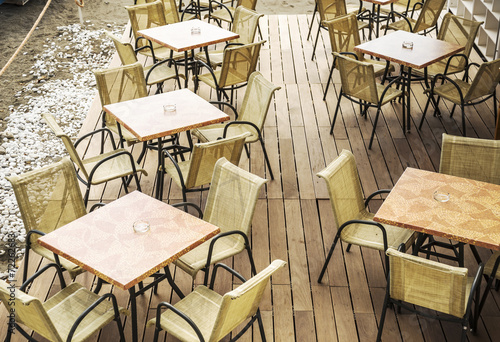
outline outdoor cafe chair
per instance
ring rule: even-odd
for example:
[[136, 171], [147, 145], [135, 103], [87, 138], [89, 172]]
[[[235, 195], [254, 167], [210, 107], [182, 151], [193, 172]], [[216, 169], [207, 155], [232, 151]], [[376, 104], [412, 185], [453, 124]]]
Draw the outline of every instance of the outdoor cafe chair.
[[78, 169], [77, 176], [80, 181], [86, 186], [86, 191], [84, 197], [84, 204], [87, 205], [91, 186], [121, 178], [125, 192], [128, 193], [127, 184], [127, 178], [132, 175], [136, 182], [137, 190], [141, 191], [139, 179], [137, 174], [140, 172], [147, 176], [147, 172], [136, 163], [131, 153], [124, 149], [117, 149], [114, 140], [110, 138], [112, 150], [96, 156], [88, 157], [81, 159], [76, 149], [81, 142], [86, 139], [91, 137], [95, 134], [106, 132], [112, 137], [111, 133], [107, 128], [102, 128], [86, 134], [82, 136], [73, 144], [71, 140], [63, 131], [52, 114], [46, 113], [42, 115], [49, 127], [57, 137], [61, 138], [71, 159]]
[[[150, 3], [141, 4], [130, 6], [124, 6], [128, 13], [135, 41], [135, 47], [140, 54], [153, 58], [153, 64], [160, 60], [168, 59], [172, 58], [176, 60], [185, 58], [184, 52], [174, 52], [170, 49], [155, 42], [150, 41], [147, 39], [138, 35], [137, 31], [152, 28], [167, 25], [164, 9], [162, 1], [158, 0]], [[152, 48], [142, 48], [149, 45]]]
[[[239, 35], [239, 38], [232, 40], [224, 47], [226, 48], [232, 46], [248, 44], [253, 43], [259, 20], [263, 15], [239, 5], [234, 12], [234, 19], [233, 24], [231, 27], [231, 31]], [[214, 69], [222, 64], [224, 50], [216, 50], [214, 51], [209, 51], [210, 66]], [[202, 51], [195, 54], [195, 58], [204, 62], [207, 63], [206, 53]]]
[[[481, 277], [483, 270], [483, 264], [479, 267], [474, 277], [468, 277], [468, 268], [455, 267], [411, 255], [389, 248], [386, 253], [389, 259], [390, 268], [383, 307], [378, 330], [377, 342], [381, 340], [387, 308], [391, 305], [395, 305], [425, 317], [451, 322], [456, 322], [462, 325], [461, 342], [467, 341], [466, 335], [469, 324], [473, 327], [473, 316], [472, 307], [473, 299], [478, 300], [479, 294]], [[431, 314], [430, 309], [447, 315]], [[420, 310], [414, 307], [415, 305], [428, 310]]]
[[[221, 232], [216, 236], [207, 241], [185, 254], [175, 261], [175, 265], [190, 275], [194, 279], [200, 270], [204, 271], [204, 285], [208, 284], [210, 266], [225, 259], [236, 255], [246, 250], [250, 262], [251, 274], [255, 276], [256, 270], [249, 241], [250, 229], [260, 190], [267, 180], [242, 169], [233, 164], [225, 158], [221, 158], [216, 162], [203, 216], [204, 220], [220, 228]], [[184, 204], [176, 204], [177, 207]]]
[[239, 164], [240, 159], [245, 140], [249, 136], [249, 132], [231, 137], [217, 140], [211, 142], [194, 144], [190, 160], [177, 162], [168, 150], [164, 150], [165, 155], [171, 161], [165, 163], [165, 171], [182, 190], [183, 201], [186, 202], [186, 193], [191, 192], [208, 190], [210, 187], [200, 187], [211, 182], [214, 167], [218, 159], [225, 157], [235, 165]]
[[215, 20], [219, 25], [223, 22], [231, 23], [231, 25], [235, 25], [236, 13], [236, 9], [241, 6], [249, 10], [255, 11], [257, 3], [257, 0], [236, 0], [236, 4], [233, 8], [234, 0], [231, 1], [231, 5], [225, 5], [223, 1], [219, 1], [209, 0], [209, 9], [208, 20]]
[[[340, 54], [333, 52], [335, 59], [333, 63], [338, 63], [338, 68], [340, 72], [341, 83], [341, 87], [334, 116], [331, 127], [330, 134], [333, 134], [334, 127], [339, 110], [342, 97], [345, 97], [351, 101], [360, 105], [361, 115], [368, 119], [368, 109], [375, 106], [377, 110], [373, 123], [373, 127], [368, 148], [371, 149], [378, 120], [383, 105], [403, 95], [403, 92], [399, 89], [395, 89], [390, 86], [395, 83], [401, 82], [402, 78], [401, 75], [395, 78], [386, 86], [376, 83], [375, 69], [372, 63], [358, 61], [355, 53], [346, 53]], [[403, 109], [405, 106], [405, 96], [403, 96]]]
[[[197, 67], [203, 66], [210, 72], [200, 75], [196, 71], [195, 80], [195, 89], [197, 89], [199, 80], [217, 91], [217, 101], [221, 101], [223, 95], [232, 105], [234, 90], [242, 87], [246, 85], [250, 76], [256, 69], [258, 59], [260, 54], [260, 50], [265, 41], [257, 42], [243, 45], [231, 46], [226, 48], [223, 53], [222, 65], [218, 70], [214, 70], [207, 64], [199, 60], [197, 62]], [[226, 90], [231, 90], [231, 98], [227, 95]]]
[[[183, 21], [188, 21], [195, 18], [195, 15], [191, 13], [188, 13], [190, 8], [195, 4], [192, 2], [187, 5], [181, 13], [179, 13], [179, 8], [177, 7], [176, 0], [161, 0], [163, 6], [165, 19], [167, 24], [171, 24], [176, 23]], [[158, 0], [142, 0], [136, 2], [136, 4], [145, 3], [152, 3]], [[187, 7], [187, 12], [185, 11]]]
[[[459, 53], [431, 64], [426, 69], [427, 77], [432, 78], [438, 74], [442, 74], [447, 75], [459, 73], [465, 70], [468, 64], [468, 60], [476, 38], [479, 28], [483, 22], [473, 21], [450, 13], [446, 13], [441, 23], [440, 29], [437, 35], [437, 39], [465, 47], [465, 49]], [[412, 74], [422, 77], [426, 76], [424, 71], [425, 70], [413, 69]]]
[[[168, 80], [176, 79], [179, 89], [183, 86], [181, 86], [180, 78], [185, 79], [185, 75], [178, 72], [177, 64], [174, 59], [166, 59], [143, 68], [144, 78], [147, 86], [157, 85], [156, 93], [161, 93], [163, 88], [163, 83]], [[106, 30], [106, 35], [113, 41], [122, 65], [130, 65], [138, 62], [136, 54], [137, 52], [130, 43], [124, 42], [118, 37], [107, 31]], [[148, 45], [141, 48], [150, 48]]]
[[[117, 305], [117, 301], [114, 295], [110, 293], [100, 296], [88, 290], [76, 282], [66, 286], [60, 267], [56, 264], [52, 263], [45, 266], [31, 277], [18, 288], [13, 283], [9, 284], [3, 280], [0, 280], [0, 299], [10, 313], [15, 313], [15, 323], [8, 322], [6, 341], [10, 341], [15, 332], [13, 327], [25, 338], [30, 341], [36, 341], [21, 325], [33, 331], [44, 338], [51, 341], [84, 341], [113, 321], [117, 323], [120, 341], [125, 342], [122, 324], [120, 318], [120, 314], [128, 314], [127, 310]], [[49, 268], [56, 268], [61, 289], [44, 302], [26, 292], [27, 287]]]
[[[431, 101], [434, 106], [434, 115], [441, 112], [438, 107], [440, 97], [453, 102], [453, 107], [450, 113], [450, 118], [453, 114], [456, 106], [460, 106], [462, 114], [462, 135], [466, 136], [465, 111], [465, 107], [481, 103], [493, 97], [493, 107], [495, 119], [497, 116], [497, 109], [496, 88], [500, 80], [500, 59], [492, 61], [483, 63], [481, 66], [475, 63], [468, 64], [463, 79], [451, 78], [442, 74], [437, 74], [432, 81], [430, 89], [427, 89], [428, 95], [428, 99], [419, 126], [419, 130], [422, 127], [428, 107]], [[479, 67], [475, 76], [469, 84], [467, 81], [471, 66]], [[433, 98], [436, 94], [437, 99]]]
[[[238, 340], [257, 320], [259, 327], [261, 341], [267, 341], [260, 312], [258, 308], [271, 277], [274, 273], [286, 265], [285, 261], [276, 259], [270, 265], [247, 281], [243, 276], [224, 264], [217, 264], [214, 268], [210, 286], [201, 285], [174, 305], [164, 301], [157, 306], [156, 317], [147, 322], [147, 327], [155, 326], [154, 342], [158, 341], [160, 331], [164, 330], [169, 334], [181, 341], [189, 342], [196, 341], [211, 341], [215, 342], [221, 340], [244, 322], [248, 321], [245, 326], [234, 335], [231, 341]], [[223, 295], [219, 294], [213, 290], [217, 272], [221, 268], [227, 271], [233, 276], [241, 280], [243, 284]]]
[[[328, 26], [324, 24], [326, 22], [339, 17], [342, 17], [348, 14], [353, 14], [360, 17], [363, 16], [370, 15], [370, 11], [363, 9], [360, 3], [360, 8], [354, 11], [348, 12], [345, 0], [316, 0], [316, 5], [319, 13], [320, 19], [317, 33], [313, 49], [311, 60], [314, 60], [315, 52], [317, 45], [321, 29], [328, 29]], [[357, 27], [360, 31], [368, 27], [370, 30], [370, 24], [356, 19], [357, 23]], [[309, 38], [312, 28], [313, 20], [311, 20], [308, 37]]]
[[[416, 11], [416, 5], [408, 16], [408, 12], [405, 14], [394, 11], [389, 12], [388, 17], [388, 23], [385, 28], [385, 32], [386, 34], [388, 29], [395, 30], [402, 30], [414, 33], [419, 33], [423, 31], [424, 35], [434, 30], [438, 31], [438, 21], [444, 6], [447, 2], [447, 0], [426, 0], [423, 4], [417, 3], [419, 7], [421, 6], [417, 19], [412, 17]], [[395, 21], [397, 16], [401, 20]]]
[[[334, 214], [337, 231], [334, 239], [318, 279], [320, 283], [339, 239], [348, 244], [347, 253], [353, 245], [385, 251], [390, 247], [395, 248], [402, 246], [404, 250], [408, 250], [415, 240], [416, 235], [414, 231], [373, 221], [374, 214], [368, 211], [367, 207], [371, 199], [380, 194], [390, 192], [390, 190], [379, 190], [371, 194], [364, 200], [355, 159], [351, 151], [343, 150], [337, 158], [316, 175], [325, 180]], [[386, 274], [390, 265], [388, 258], [386, 255]]]
[[[387, 74], [394, 71], [394, 66], [387, 63], [372, 59], [366, 59], [363, 53], [354, 51], [354, 47], [361, 44], [361, 40], [358, 27], [358, 21], [355, 15], [353, 13], [324, 22], [329, 34], [332, 52], [342, 53], [347, 52], [354, 53], [359, 61], [373, 64], [375, 77], [382, 77]], [[325, 100], [333, 74], [334, 69], [338, 68], [335, 63], [335, 57], [334, 57], [324, 94], [323, 100]]]
[[65, 157], [58, 162], [20, 175], [13, 175], [7, 178], [12, 185], [27, 235], [24, 257], [24, 264], [22, 282], [26, 281], [29, 268], [30, 250], [45, 258], [62, 266], [69, 274], [72, 279], [85, 270], [62, 257], [58, 257], [38, 243], [38, 238], [85, 215], [86, 209], [78, 183], [74, 166], [69, 158]]
[[[271, 179], [275, 179], [274, 178], [262, 135], [262, 132], [273, 94], [279, 87], [266, 80], [260, 72], [256, 71], [250, 75], [247, 88], [243, 98], [239, 114], [232, 105], [222, 102], [222, 104], [229, 106], [233, 111], [235, 116], [235, 120], [226, 124], [215, 124], [205, 127], [192, 130], [192, 135], [196, 136], [201, 142], [215, 141], [220, 138], [224, 138], [248, 132], [250, 135], [246, 138], [245, 143], [248, 144], [259, 141], [260, 142]], [[245, 145], [247, 156], [250, 157], [247, 145]]]

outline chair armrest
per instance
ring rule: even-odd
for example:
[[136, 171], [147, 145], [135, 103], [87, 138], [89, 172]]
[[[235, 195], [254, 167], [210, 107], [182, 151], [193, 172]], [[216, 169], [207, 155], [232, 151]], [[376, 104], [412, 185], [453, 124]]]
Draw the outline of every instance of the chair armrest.
[[[458, 92], [460, 97], [461, 103], [463, 103], [463, 94], [460, 87], [459, 86], [453, 79], [443, 74], [436, 74], [431, 84], [430, 95], [431, 97], [433, 94], [433, 90], [435, 87], [436, 82], [440, 79], [443, 79], [443, 83], [444, 83], [444, 79], [445, 80], [451, 83], [456, 88]], [[472, 65], [472, 62], [471, 64], [468, 65]]]
[[231, 41], [229, 44], [228, 42], [224, 48], [224, 50], [229, 47], [234, 46], [241, 46], [245, 44], [241, 43], [233, 43], [235, 42], [231, 43]]
[[103, 159], [96, 163], [89, 174], [88, 184], [89, 183], [90, 184], [92, 180], [94, 174], [101, 165], [109, 161], [122, 155], [126, 155], [129, 156], [129, 157], [134, 175], [137, 172], [134, 159], [132, 155], [129, 151], [124, 150], [109, 156]]
[[237, 230], [233, 230], [231, 231], [223, 232], [218, 234], [210, 240], [210, 243], [207, 257], [207, 261], [205, 265], [205, 268], [209, 268], [209, 267], [211, 263], [211, 259], [214, 247], [216, 242], [221, 238], [232, 235], [238, 235], [242, 236], [245, 242], [245, 245], [249, 246], [249, 240], [246, 234], [241, 231]]
[[188, 316], [168, 302], [161, 302], [157, 307], [156, 320], [155, 327], [159, 332], [161, 329], [161, 323], [160, 325], [161, 320], [162, 308], [165, 308], [172, 311], [184, 320], [192, 327], [200, 341], [201, 342], [205, 342], [204, 338], [199, 329], [196, 325]]
[[210, 289], [213, 289], [217, 271], [220, 267], [224, 269], [243, 282], [246, 282], [246, 279], [240, 274], [236, 271], [230, 267], [222, 263], [217, 263], [214, 267], [212, 272], [212, 276], [210, 282]]
[[93, 212], [95, 210], [100, 207], [102, 207], [106, 205], [106, 203], [98, 202], [100, 203], [97, 203], [93, 205], [91, 206], [93, 207], [91, 207], [89, 212]]
[[234, 19], [232, 14], [228, 7], [224, 4], [222, 2], [214, 1], [216, 0], [211, 0], [209, 3], [209, 13], [212, 13], [213, 9], [212, 4], [214, 3], [218, 5], [220, 7], [226, 9], [230, 17], [232, 23]]
[[387, 250], [388, 246], [387, 237], [387, 233], [385, 229], [382, 224], [379, 223], [374, 221], [362, 220], [350, 220], [341, 225], [338, 230], [337, 234], [340, 234], [341, 230], [342, 230], [346, 227], [351, 224], [364, 224], [378, 227], [382, 232], [383, 237], [384, 251]]
[[253, 123], [248, 121], [232, 121], [225, 125], [222, 138], [226, 138], [227, 131], [230, 126], [235, 125], [249, 125], [255, 129], [256, 129], [260, 140], [261, 138], [261, 132], [259, 128]]
[[103, 127], [103, 128], [98, 129], [88, 133], [78, 138], [74, 144], [75, 148], [84, 140], [89, 137], [94, 135], [95, 134], [99, 133], [104, 132], [108, 133], [111, 138], [111, 143], [114, 151], [115, 149], [116, 151], [116, 145], [113, 138], [112, 132], [107, 128]]
[[93, 310], [101, 303], [105, 300], [109, 298], [111, 299], [115, 315], [115, 318], [119, 317], [119, 312], [116, 298], [113, 294], [109, 293], [103, 295], [88, 307], [76, 320], [71, 328], [67, 338], [67, 341], [71, 341], [73, 336], [79, 325], [88, 314]]
[[209, 101], [210, 104], [224, 105], [229, 107], [233, 112], [235, 116], [235, 120], [236, 119], [238, 118], [238, 114], [236, 108], [231, 104], [227, 102], [221, 101]]
[[[413, 18], [414, 13], [417, 9], [417, 6], [420, 6], [420, 10], [423, 7], [424, 3], [422, 2], [417, 2], [413, 5], [410, 17]], [[411, 2], [408, 2], [408, 6], [410, 3]], [[407, 9], [408, 11], [408, 7], [407, 5]]]
[[203, 213], [200, 207], [194, 203], [190, 202], [179, 202], [181, 203], [177, 203], [170, 205], [176, 208], [179, 207], [183, 206], [185, 212], [188, 212], [187, 209], [188, 206], [195, 208], [198, 213], [200, 219], [204, 218], [203, 217]]
[[[149, 48], [150, 48], [153, 60], [153, 63], [156, 63], [157, 61], [156, 57], [154, 53], [154, 49], [153, 49], [151, 40], [148, 39], [144, 37], [137, 37], [137, 39], [135, 41], [135, 46], [137, 47], [137, 42], [138, 44], [139, 40], [143, 39], [147, 40], [148, 43], [149, 44], [144, 46], [149, 46]], [[139, 52], [140, 48], [136, 48], [137, 52], [138, 50]]]
[[401, 75], [392, 80], [384, 89], [382, 93], [380, 98], [380, 102], [382, 102], [385, 96], [385, 95], [389, 89], [392, 85], [393, 84], [400, 81], [401, 80], [402, 80], [405, 78]]
[[[198, 74], [199, 76], [198, 66], [200, 63], [201, 67], [203, 67], [207, 68], [207, 69], [211, 74], [213, 78], [216, 89], [219, 89], [219, 86], [214, 71], [211, 66], [210, 66], [206, 63], [200, 60], [197, 60], [196, 63], [196, 73], [195, 71], [196, 78], [196, 82], [198, 82]], [[195, 88], [197, 88], [196, 85]]]
[[445, 69], [443, 73], [445, 75], [447, 75], [448, 69], [452, 59], [455, 58], [464, 58], [466, 62], [465, 69], [469, 68], [468, 67], [468, 58], [465, 54], [459, 53], [458, 53], [449, 57], [446, 64]]
[[48, 269], [52, 267], [56, 268], [57, 273], [61, 284], [61, 287], [64, 288], [66, 287], [66, 283], [65, 283], [61, 268], [62, 267], [55, 263], [50, 263], [45, 266], [34, 274], [29, 278], [20, 286], [19, 290], [25, 292], [26, 287], [42, 274]]
[[477, 63], [473, 62], [474, 63], [469, 63], [466, 68], [465, 71], [463, 79], [465, 82], [468, 79], [469, 75], [469, 73], [470, 67], [475, 66], [478, 68], [481, 66]]
[[[396, 15], [403, 20], [405, 20], [408, 25], [410, 29], [410, 32], [413, 32], [413, 28], [411, 23], [409, 19], [403, 14], [396, 11], [390, 11], [388, 15], [388, 20], [391, 20], [391, 18], [394, 23], [395, 19], [395, 15]], [[387, 30], [389, 24], [387, 24], [386, 29]]]
[[389, 193], [392, 191], [389, 189], [381, 189], [374, 192], [367, 197], [365, 201], [365, 207], [368, 206], [370, 200], [377, 195], [385, 193]]
[[148, 71], [145, 78], [146, 82], [147, 83], [149, 79], [150, 75], [153, 71], [154, 69], [163, 64], [168, 62], [172, 64], [173, 64], [174, 69], [177, 77], [179, 77], [177, 62], [172, 58], [170, 58], [158, 62], [153, 65]]
[[[181, 188], [184, 189], [185, 189], [185, 184], [184, 179], [182, 173], [178, 164], [173, 157], [168, 151], [167, 149], [163, 149], [163, 153], [167, 156], [174, 165], [179, 176], [179, 177], [181, 184]], [[164, 172], [164, 170], [161, 171]]]

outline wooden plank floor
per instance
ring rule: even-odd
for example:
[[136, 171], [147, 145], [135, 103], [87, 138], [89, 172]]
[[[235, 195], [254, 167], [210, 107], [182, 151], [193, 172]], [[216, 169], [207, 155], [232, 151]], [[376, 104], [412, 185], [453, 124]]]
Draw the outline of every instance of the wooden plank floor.
[[[367, 119], [359, 117], [358, 108], [344, 99], [333, 136], [328, 133], [340, 90], [338, 73], [334, 72], [334, 82], [324, 102], [322, 98], [332, 60], [326, 31], [321, 33], [315, 60], [311, 62], [312, 42], [306, 39], [310, 15], [270, 15], [261, 19], [261, 29], [267, 42], [261, 52], [259, 70], [275, 84], [280, 86], [267, 117], [264, 133], [271, 163], [276, 179], [267, 184], [259, 197], [254, 218], [251, 237], [257, 269], [261, 270], [276, 258], [286, 260], [289, 266], [275, 275], [261, 305], [266, 334], [269, 341], [375, 341], [385, 290], [383, 257], [379, 252], [353, 247], [349, 253], [343, 248], [337, 248], [322, 284], [316, 281], [335, 232], [334, 221], [325, 185], [315, 174], [322, 169], [344, 149], [352, 150], [356, 158], [364, 193], [369, 194], [379, 188], [391, 188], [407, 166], [434, 171], [438, 169], [442, 133], [460, 134], [461, 121], [459, 113], [449, 118], [449, 104], [441, 103], [442, 119], [428, 115], [421, 132], [417, 128], [426, 99], [422, 85], [415, 83], [412, 88], [411, 132], [405, 136], [401, 128], [401, 103], [387, 104], [378, 125], [372, 151], [367, 148], [372, 126], [374, 110]], [[457, 341], [460, 333], [460, 326], [419, 317], [404, 311], [400, 315], [389, 309], [384, 331], [384, 341]], [[493, 292], [480, 320], [477, 335], [467, 334], [470, 341], [500, 341], [500, 293]], [[142, 341], [151, 341], [153, 330], [145, 327], [145, 322], [155, 315], [155, 306], [162, 301], [177, 302], [177, 298], [165, 281], [160, 287], [157, 295], [149, 293], [138, 298], [140, 335]], [[491, 139], [494, 131], [494, 118], [491, 101], [468, 109], [466, 115], [468, 136]], [[267, 173], [261, 148], [256, 144], [251, 147], [251, 160], [243, 155], [240, 166], [265, 178]], [[124, 193], [119, 181], [93, 188], [91, 201], [111, 201]], [[152, 196], [157, 154], [149, 152], [143, 165], [150, 175], [141, 179], [142, 190]], [[53, 275], [46, 275], [31, 292], [42, 298], [58, 289], [57, 281], [52, 287]], [[99, 102], [96, 98], [82, 129], [82, 134], [99, 125]], [[167, 177], [164, 193], [165, 202], [173, 203], [181, 200], [181, 192]], [[247, 257], [243, 254], [226, 262], [248, 277], [250, 272]], [[176, 282], [186, 294], [193, 285], [191, 278], [172, 267]], [[94, 337], [92, 341], [117, 341], [116, 327], [111, 325]], [[112, 291], [124, 307], [128, 302], [128, 292], [106, 286], [101, 292]], [[239, 283], [226, 276], [220, 279], [217, 289], [222, 293]], [[3, 306], [0, 313], [0, 339], [4, 338], [7, 315]], [[88, 273], [78, 276], [77, 281], [91, 287], [96, 279]], [[260, 341], [258, 327], [243, 336], [242, 341]], [[207, 99], [214, 99], [216, 95], [207, 87], [202, 87], [198, 94]], [[189, 194], [189, 200], [203, 205], [206, 194]], [[468, 250], [466, 265], [473, 273], [477, 266]], [[30, 274], [45, 262], [33, 257], [30, 265]], [[98, 152], [97, 143], [87, 145], [87, 153]], [[241, 105], [244, 89], [236, 94], [236, 104]], [[128, 340], [132, 334], [128, 317], [125, 323]], [[488, 250], [479, 250], [484, 259], [492, 253]], [[376, 200], [371, 210], [375, 211], [382, 201]], [[17, 333], [13, 341], [22, 340]], [[200, 283], [200, 277], [194, 283]]]

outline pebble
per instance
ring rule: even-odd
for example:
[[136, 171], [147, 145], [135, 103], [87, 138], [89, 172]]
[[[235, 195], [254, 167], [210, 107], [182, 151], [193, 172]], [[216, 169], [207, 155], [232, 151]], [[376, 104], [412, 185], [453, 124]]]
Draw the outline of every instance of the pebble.
[[[5, 131], [0, 134], [0, 196], [0, 255], [5, 254], [7, 234], [12, 233], [17, 236], [18, 250], [16, 258], [22, 258], [26, 233], [11, 184], [6, 177], [24, 173], [59, 160], [67, 154], [63, 144], [48, 128], [41, 116], [42, 112], [54, 114], [64, 130], [71, 138], [75, 138], [79, 131], [96, 93], [94, 76], [92, 70], [106, 68], [114, 51], [113, 43], [106, 38], [103, 30], [83, 28], [78, 24], [57, 27], [58, 32], [55, 36], [47, 39], [45, 51], [33, 57], [34, 63], [29, 73], [23, 75], [27, 82], [21, 91], [15, 94], [15, 97], [23, 97], [28, 103], [9, 106], [10, 116], [4, 119]], [[73, 78], [61, 79], [50, 79], [61, 69], [72, 74]], [[66, 51], [73, 52], [78, 50], [78, 54], [73, 53], [72, 62], [68, 62]], [[115, 25], [113, 31], [118, 34], [123, 31], [123, 26]], [[96, 45], [100, 49], [90, 49]], [[4, 275], [0, 269], [0, 279]], [[40, 78], [44, 82], [37, 82]]]

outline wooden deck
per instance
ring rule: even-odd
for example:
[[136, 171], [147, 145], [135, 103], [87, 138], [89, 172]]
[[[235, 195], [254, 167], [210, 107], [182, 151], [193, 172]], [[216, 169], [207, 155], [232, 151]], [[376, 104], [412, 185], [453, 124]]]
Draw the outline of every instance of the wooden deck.
[[[442, 132], [460, 135], [461, 120], [458, 110], [453, 118], [448, 117], [449, 107], [447, 103], [440, 104], [444, 114], [441, 120], [429, 114], [421, 132], [417, 128], [426, 99], [422, 85], [415, 83], [412, 87], [411, 133], [404, 135], [401, 126], [401, 103], [385, 105], [372, 150], [367, 149], [375, 110], [371, 111], [369, 120], [360, 117], [358, 108], [344, 99], [333, 137], [329, 132], [339, 89], [339, 74], [334, 74], [335, 85], [331, 87], [326, 102], [322, 98], [332, 59], [326, 32], [321, 36], [314, 61], [311, 61], [312, 42], [306, 39], [310, 17], [305, 15], [272, 15], [261, 18], [261, 27], [266, 43], [261, 52], [259, 70], [275, 84], [281, 86], [269, 111], [264, 132], [267, 148], [276, 179], [266, 185], [259, 198], [252, 227], [252, 248], [258, 271], [277, 258], [287, 261], [289, 265], [273, 277], [261, 306], [268, 341], [375, 341], [386, 286], [382, 254], [376, 251], [354, 247], [347, 253], [344, 248], [337, 248], [323, 282], [318, 285], [317, 278], [336, 230], [325, 185], [315, 174], [322, 169], [344, 149], [352, 150], [356, 158], [364, 193], [368, 195], [379, 188], [391, 188], [406, 167], [438, 170]], [[457, 341], [460, 333], [459, 325], [422, 318], [403, 311], [400, 315], [389, 309], [384, 331], [384, 341]], [[495, 291], [483, 311], [477, 335], [468, 334], [469, 341], [500, 341], [500, 294]], [[140, 335], [142, 341], [152, 341], [153, 329], [145, 329], [145, 322], [156, 314], [154, 309], [160, 301], [177, 302], [167, 282], [161, 284], [157, 295], [148, 293], [138, 299]], [[467, 109], [467, 136], [491, 139], [494, 131], [494, 118], [491, 101]], [[267, 175], [261, 147], [256, 144], [251, 147], [251, 160], [243, 155], [240, 166], [263, 177]], [[109, 202], [124, 193], [119, 181], [93, 188], [91, 200]], [[141, 179], [142, 191], [152, 195], [157, 154], [149, 152], [144, 165], [150, 175]], [[53, 275], [46, 274], [30, 292], [42, 299], [58, 289], [57, 281], [52, 287]], [[98, 125], [100, 104], [95, 100], [81, 131], [86, 132]], [[166, 178], [164, 200], [173, 203], [181, 200], [181, 191]], [[246, 255], [242, 254], [226, 262], [249, 277], [249, 265]], [[189, 293], [193, 282], [187, 275], [172, 268], [176, 282], [185, 293]], [[99, 341], [116, 341], [118, 336], [112, 324], [92, 340]], [[239, 283], [225, 276], [219, 279], [217, 289], [222, 293]], [[108, 286], [101, 293], [112, 290], [123, 307], [128, 304], [128, 293]], [[7, 314], [3, 305], [0, 312], [0, 339], [4, 339]], [[242, 341], [261, 341], [256, 326], [242, 337]], [[85, 272], [76, 280], [90, 287], [95, 280], [91, 274]], [[465, 264], [474, 272], [477, 266], [468, 249]], [[215, 99], [215, 94], [203, 86], [198, 93], [206, 99]], [[190, 193], [189, 200], [203, 205], [205, 196]], [[33, 257], [29, 273], [33, 273], [41, 262]], [[97, 144], [91, 142], [87, 151], [97, 151]], [[492, 252], [480, 249], [481, 255], [486, 259]], [[126, 333], [130, 341], [130, 322], [126, 320]], [[237, 92], [237, 103], [241, 102], [244, 89]], [[370, 210], [375, 211], [380, 203], [379, 198]], [[12, 341], [21, 341], [17, 333]]]

